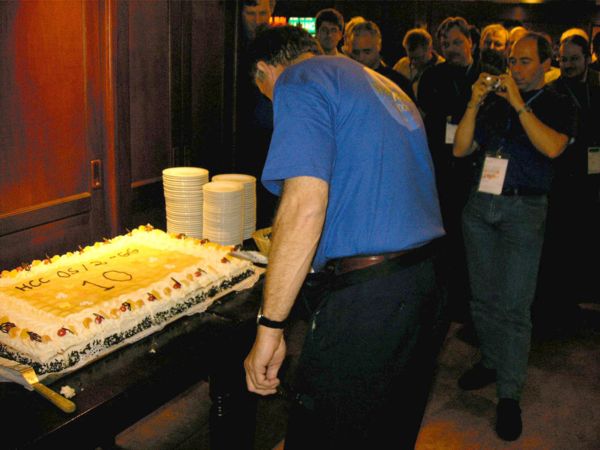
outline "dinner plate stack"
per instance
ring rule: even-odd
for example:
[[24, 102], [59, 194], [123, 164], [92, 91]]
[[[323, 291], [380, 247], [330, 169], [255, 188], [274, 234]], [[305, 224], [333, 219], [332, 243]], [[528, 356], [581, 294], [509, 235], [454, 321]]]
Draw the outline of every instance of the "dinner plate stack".
[[203, 185], [204, 198], [203, 215], [203, 237], [211, 241], [216, 242], [222, 245], [237, 245], [243, 243], [243, 208], [244, 188], [242, 183], [226, 181], [212, 181]]
[[202, 186], [208, 182], [209, 178], [208, 170], [196, 167], [175, 167], [163, 170], [163, 184], [166, 208], [167, 231], [178, 234], [182, 233], [191, 237], [202, 238], [203, 232], [203, 193]]
[[256, 178], [253, 176], [245, 174], [221, 174], [212, 176], [212, 181], [230, 181], [242, 183], [244, 188], [243, 203], [243, 240], [250, 239], [256, 228]]

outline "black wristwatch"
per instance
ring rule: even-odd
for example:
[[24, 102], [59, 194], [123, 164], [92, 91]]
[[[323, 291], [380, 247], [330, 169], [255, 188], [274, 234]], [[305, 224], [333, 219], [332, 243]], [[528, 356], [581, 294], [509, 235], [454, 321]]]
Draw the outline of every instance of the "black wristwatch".
[[268, 318], [262, 314], [262, 308], [258, 313], [256, 321], [257, 325], [261, 325], [270, 328], [278, 329], [282, 329], [286, 326], [287, 322], [287, 319], [283, 321], [278, 321], [272, 320]]

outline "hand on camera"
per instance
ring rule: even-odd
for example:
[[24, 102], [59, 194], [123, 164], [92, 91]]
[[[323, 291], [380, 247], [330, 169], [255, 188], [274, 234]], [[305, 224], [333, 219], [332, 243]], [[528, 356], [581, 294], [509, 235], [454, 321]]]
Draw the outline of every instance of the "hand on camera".
[[496, 76], [485, 73], [481, 73], [478, 79], [472, 86], [472, 95], [470, 100], [469, 105], [474, 106], [478, 106], [482, 103], [485, 98], [489, 93], [494, 91], [500, 87], [500, 78]]

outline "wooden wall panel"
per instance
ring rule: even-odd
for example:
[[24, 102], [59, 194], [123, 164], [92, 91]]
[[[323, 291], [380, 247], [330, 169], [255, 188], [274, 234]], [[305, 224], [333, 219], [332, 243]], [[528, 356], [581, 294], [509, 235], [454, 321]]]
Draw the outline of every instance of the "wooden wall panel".
[[18, 1], [13, 0], [0, 2], [0, 146], [0, 269], [49, 254], [61, 253], [98, 240], [107, 233], [106, 215], [110, 208], [105, 200], [105, 187], [115, 182], [100, 171], [99, 178], [102, 183], [92, 189], [91, 160], [103, 160], [111, 124], [106, 109], [106, 101], [111, 91], [107, 82], [111, 53], [106, 31], [109, 23], [107, 11], [111, 2], [94, 0]]
[[77, 1], [29, 2], [2, 2], [1, 7], [7, 15], [2, 16], [11, 22], [3, 26], [3, 34], [0, 40], [0, 58], [3, 62], [0, 83], [1, 94], [0, 113], [3, 124], [0, 137], [2, 148], [0, 160], [0, 176], [2, 180], [2, 195], [0, 199], [0, 214], [89, 190], [90, 180], [88, 166], [90, 158], [86, 148], [85, 122], [84, 71], [83, 46], [83, 4]]
[[171, 156], [171, 123], [170, 111], [171, 107], [170, 94], [169, 2], [165, 0], [148, 1], [144, 0], [134, 0], [129, 2], [129, 87], [130, 111], [131, 182], [136, 186], [160, 179], [162, 169], [168, 167]]
[[[229, 131], [224, 128], [224, 123], [232, 118], [223, 116], [226, 110], [225, 99], [225, 90], [231, 88], [225, 85], [224, 70], [226, 58], [232, 57], [226, 54], [226, 44], [225, 40], [227, 23], [224, 2], [212, 0], [204, 2], [192, 2], [192, 15], [191, 68], [192, 74], [191, 95], [192, 129], [193, 127], [191, 160], [193, 164], [207, 168], [213, 174], [220, 173], [232, 170], [232, 158], [231, 149], [224, 147], [224, 138], [223, 133]], [[233, 52], [233, 47], [227, 47], [229, 52]]]
[[62, 218], [36, 227], [22, 230], [5, 236], [0, 236], [0, 269], [11, 269], [23, 263], [27, 264], [36, 259], [41, 259], [77, 249], [79, 245], [84, 246], [91, 243], [89, 236], [90, 218], [89, 214], [80, 214], [70, 217]]

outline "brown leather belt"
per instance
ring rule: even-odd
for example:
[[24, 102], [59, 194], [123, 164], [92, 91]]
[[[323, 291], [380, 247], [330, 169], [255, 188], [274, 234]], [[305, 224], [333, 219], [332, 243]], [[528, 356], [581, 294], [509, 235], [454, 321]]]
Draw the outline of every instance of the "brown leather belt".
[[408, 254], [418, 249], [407, 250], [387, 253], [379, 255], [365, 256], [345, 257], [332, 261], [336, 274], [342, 274], [353, 271], [366, 268]]

